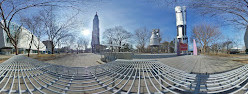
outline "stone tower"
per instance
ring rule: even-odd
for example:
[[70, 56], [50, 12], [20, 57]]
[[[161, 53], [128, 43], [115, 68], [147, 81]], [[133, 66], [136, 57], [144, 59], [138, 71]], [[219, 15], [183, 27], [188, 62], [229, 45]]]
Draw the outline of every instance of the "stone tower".
[[100, 52], [100, 48], [99, 35], [99, 21], [97, 13], [96, 14], [94, 17], [93, 22], [92, 38], [91, 45], [92, 49], [92, 53], [99, 53]]

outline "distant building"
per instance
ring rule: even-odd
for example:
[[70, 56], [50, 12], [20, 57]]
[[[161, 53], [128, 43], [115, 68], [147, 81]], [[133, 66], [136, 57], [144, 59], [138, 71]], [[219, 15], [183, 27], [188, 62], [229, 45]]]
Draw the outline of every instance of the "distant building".
[[[12, 22], [10, 26], [10, 30], [12, 34], [16, 32], [19, 32], [18, 46], [19, 54], [26, 54], [28, 53], [29, 45], [31, 40], [32, 34], [30, 31], [23, 27], [22, 26], [20, 31], [18, 31], [19, 25], [16, 24]], [[15, 50], [10, 41], [10, 39], [7, 35], [5, 31], [0, 26], [0, 54], [14, 54]], [[39, 50], [41, 52], [45, 51], [46, 49], [45, 45], [41, 42], [37, 40], [39, 39], [35, 36], [33, 38], [33, 42], [31, 46], [31, 50], [30, 53], [36, 53], [38, 52], [37, 47], [38, 45], [36, 44], [40, 43]], [[2, 23], [2, 22], [0, 23], [1, 25]]]
[[50, 53], [48, 54], [52, 53], [52, 41], [46, 40], [48, 41], [42, 41], [42, 42], [46, 47], [46, 51], [45, 49], [46, 53]]
[[99, 21], [97, 13], [96, 14], [93, 20], [93, 24], [92, 37], [91, 45], [92, 49], [91, 48], [93, 54], [94, 53], [99, 53], [100, 51], [101, 46], [100, 48], [100, 44], [99, 40], [100, 42], [99, 37]]

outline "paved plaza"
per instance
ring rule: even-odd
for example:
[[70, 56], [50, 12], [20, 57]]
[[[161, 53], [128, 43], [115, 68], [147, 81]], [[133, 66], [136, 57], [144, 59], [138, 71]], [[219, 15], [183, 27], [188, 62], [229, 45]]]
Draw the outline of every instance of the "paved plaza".
[[[150, 94], [148, 93], [157, 94], [204, 94], [218, 94], [216, 93], [226, 94], [230, 93], [237, 94], [248, 94], [248, 64], [245, 65], [227, 72], [218, 73], [214, 74], [205, 74], [189, 73], [170, 66], [160, 62], [166, 60], [165, 57], [172, 58], [177, 56], [171, 55], [134, 55], [138, 58], [145, 57], [150, 59], [121, 60], [120, 59], [109, 63], [86, 67], [73, 67], [61, 66], [61, 64], [53, 64], [47, 63], [30, 58], [20, 55], [14, 56], [6, 61], [0, 64], [0, 93], [43, 93], [52, 94], [56, 93], [71, 94], [89, 94], [93, 93], [98, 94], [108, 94], [112, 93], [117, 94], [135, 93], [142, 94]], [[195, 60], [190, 58], [197, 58], [196, 61], [199, 59], [209, 59], [205, 56], [189, 57], [181, 56], [175, 59], [179, 59], [178, 60], [186, 58], [193, 60]], [[82, 55], [72, 55], [64, 58], [70, 60], [73, 56], [78, 58]], [[85, 55], [86, 58], [92, 55]], [[158, 60], [153, 60], [156, 58]]]
[[242, 63], [233, 61], [234, 58], [222, 57], [217, 57], [202, 55], [195, 56], [191, 55], [186, 55], [184, 56], [178, 56], [167, 58], [158, 58], [157, 60], [165, 64], [170, 66], [184, 71], [189, 73], [193, 72], [194, 73], [212, 73], [223, 72], [237, 68], [242, 66], [246, 64], [244, 63]]
[[[247, 63], [242, 63], [234, 61], [232, 61], [236, 58], [232, 57], [217, 57], [204, 55], [200, 55], [196, 56], [190, 55], [177, 56], [176, 54], [135, 54], [134, 56], [134, 60], [155, 60], [172, 67], [177, 69], [182, 70], [188, 73], [214, 73], [223, 72], [238, 68], [246, 64]], [[100, 55], [89, 53], [83, 53], [79, 54], [74, 54], [68, 55], [62, 58], [58, 58], [54, 60], [51, 60], [45, 62], [66, 66], [73, 67], [86, 67], [91, 66], [100, 65], [97, 61], [101, 60], [100, 59]]]
[[135, 57], [135, 59], [146, 60], [156, 60], [164, 64], [168, 65], [177, 69], [179, 69], [189, 73], [213, 73], [224, 72], [230, 70], [235, 69], [242, 66], [246, 64], [247, 63], [242, 63], [234, 61], [233, 60], [238, 58], [232, 57], [220, 57], [216, 56], [198, 55], [199, 56], [187, 55], [178, 56], [175, 54], [136, 54]]
[[46, 61], [46, 62], [60, 65], [72, 67], [85, 67], [98, 65], [100, 64], [96, 62], [99, 60], [100, 60], [100, 55], [89, 53], [81, 53], [79, 54], [74, 54], [68, 55], [64, 57], [55, 59], [56, 60], [52, 60]]

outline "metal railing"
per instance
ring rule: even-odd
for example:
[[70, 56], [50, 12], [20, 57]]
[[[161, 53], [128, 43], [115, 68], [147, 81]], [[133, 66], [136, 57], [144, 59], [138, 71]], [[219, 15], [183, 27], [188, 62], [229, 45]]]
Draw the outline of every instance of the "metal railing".
[[179, 70], [156, 61], [128, 60], [118, 60], [104, 64], [95, 66], [87, 67], [68, 67], [46, 63], [22, 56], [15, 56], [0, 65], [0, 93], [67, 93], [170, 93], [196, 93], [194, 94], [203, 93], [247, 93], [248, 65], [239, 68], [234, 70], [222, 73], [216, 74], [192, 74]]

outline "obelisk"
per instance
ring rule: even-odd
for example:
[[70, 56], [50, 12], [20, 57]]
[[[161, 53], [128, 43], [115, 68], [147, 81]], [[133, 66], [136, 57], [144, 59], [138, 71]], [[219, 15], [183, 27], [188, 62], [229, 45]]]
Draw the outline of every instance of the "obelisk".
[[197, 48], [196, 43], [194, 38], [193, 40], [193, 55], [197, 55]]

